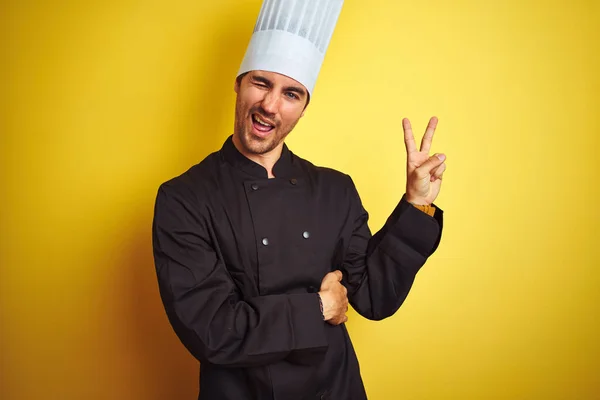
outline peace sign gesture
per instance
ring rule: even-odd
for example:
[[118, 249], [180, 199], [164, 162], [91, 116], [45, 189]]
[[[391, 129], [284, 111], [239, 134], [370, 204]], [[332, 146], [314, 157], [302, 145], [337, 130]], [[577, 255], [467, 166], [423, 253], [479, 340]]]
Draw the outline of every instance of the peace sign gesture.
[[438, 121], [437, 117], [432, 117], [430, 120], [421, 142], [420, 150], [417, 150], [410, 122], [406, 117], [402, 120], [404, 135], [404, 139], [407, 152], [407, 169], [406, 200], [412, 204], [421, 205], [430, 205], [438, 196], [441, 186], [442, 177], [446, 167], [444, 163], [445, 155], [437, 153], [430, 157], [429, 153], [433, 137]]

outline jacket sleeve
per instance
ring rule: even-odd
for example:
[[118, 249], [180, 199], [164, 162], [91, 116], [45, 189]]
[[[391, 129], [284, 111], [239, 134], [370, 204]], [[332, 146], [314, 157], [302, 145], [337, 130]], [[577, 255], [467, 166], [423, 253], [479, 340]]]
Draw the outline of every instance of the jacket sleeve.
[[153, 248], [160, 293], [169, 320], [179, 338], [189, 351], [200, 361], [224, 366], [245, 367], [264, 365], [281, 360], [290, 355], [302, 357], [323, 354], [327, 348], [324, 326], [317, 295], [313, 293], [263, 296], [244, 299], [211, 242], [207, 213], [203, 212], [190, 193], [167, 184], [162, 185], [157, 195], [153, 225]]
[[345, 250], [341, 266], [344, 276], [343, 282], [348, 289], [349, 302], [357, 312], [368, 319], [379, 320], [393, 315], [399, 308], [407, 296], [417, 273], [437, 247], [440, 241], [443, 223], [443, 211], [436, 206], [433, 217], [414, 207], [403, 197], [387, 220], [382, 229], [372, 236], [367, 224], [368, 214], [364, 209], [353, 182], [350, 191], [350, 213], [351, 235]]

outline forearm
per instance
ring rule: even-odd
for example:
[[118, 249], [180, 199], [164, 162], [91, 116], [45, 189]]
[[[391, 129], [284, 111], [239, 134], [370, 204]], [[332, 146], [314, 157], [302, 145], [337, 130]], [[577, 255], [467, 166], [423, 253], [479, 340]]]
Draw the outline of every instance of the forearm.
[[173, 280], [164, 276], [160, 279], [161, 294], [167, 313], [175, 331], [184, 345], [199, 361], [226, 366], [245, 367], [269, 364], [283, 359], [293, 352], [303, 353], [324, 352], [327, 346], [324, 330], [324, 323], [319, 307], [318, 295], [312, 293], [302, 294], [261, 296], [245, 300], [240, 298], [228, 282], [216, 282], [212, 279], [208, 279], [186, 288], [173, 286]]
[[[402, 199], [382, 229], [365, 243], [366, 233], [360, 233], [367, 229], [366, 222], [358, 226], [354, 241], [349, 250], [344, 267], [350, 302], [359, 313], [367, 318], [379, 320], [394, 314], [404, 301], [411, 288], [417, 273], [437, 247], [441, 236], [443, 211], [437, 208], [433, 217], [417, 209]], [[367, 249], [365, 253], [360, 253], [361, 248]]]

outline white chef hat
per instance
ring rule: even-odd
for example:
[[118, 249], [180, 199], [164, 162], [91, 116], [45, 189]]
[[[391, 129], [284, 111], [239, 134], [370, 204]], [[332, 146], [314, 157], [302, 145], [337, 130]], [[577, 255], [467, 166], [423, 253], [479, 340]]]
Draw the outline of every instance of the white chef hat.
[[343, 0], [264, 0], [248, 47], [237, 76], [252, 70], [263, 70], [283, 74], [301, 83], [312, 94], [324, 57], [343, 4]]

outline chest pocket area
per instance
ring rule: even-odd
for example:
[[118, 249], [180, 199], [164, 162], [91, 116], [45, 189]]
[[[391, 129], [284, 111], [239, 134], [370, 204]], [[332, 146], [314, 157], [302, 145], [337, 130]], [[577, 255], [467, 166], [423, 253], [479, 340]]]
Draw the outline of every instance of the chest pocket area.
[[248, 196], [256, 238], [259, 292], [263, 294], [300, 293], [319, 288], [321, 281], [325, 274], [332, 270], [331, 264], [335, 248], [335, 240], [329, 219], [326, 205], [319, 201], [307, 186], [298, 181], [292, 184], [279, 179], [279, 182], [266, 182], [262, 192], [256, 190]]

